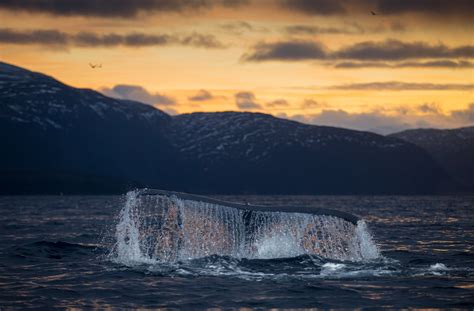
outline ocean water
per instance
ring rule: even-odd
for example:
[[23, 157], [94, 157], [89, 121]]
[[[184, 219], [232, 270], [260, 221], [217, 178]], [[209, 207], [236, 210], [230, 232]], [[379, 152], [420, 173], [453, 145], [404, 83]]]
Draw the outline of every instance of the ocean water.
[[124, 196], [48, 196], [0, 197], [0, 309], [19, 308], [100, 308], [182, 308], [195, 309], [216, 307], [293, 308], [375, 308], [379, 307], [474, 308], [474, 196], [425, 196], [419, 197], [385, 196], [228, 196], [219, 199], [265, 205], [294, 205], [320, 207], [340, 210], [360, 216], [364, 221], [354, 225], [329, 217], [317, 217], [288, 214], [256, 215], [245, 225], [237, 213], [223, 208], [184, 206], [180, 203], [142, 202], [132, 195]]

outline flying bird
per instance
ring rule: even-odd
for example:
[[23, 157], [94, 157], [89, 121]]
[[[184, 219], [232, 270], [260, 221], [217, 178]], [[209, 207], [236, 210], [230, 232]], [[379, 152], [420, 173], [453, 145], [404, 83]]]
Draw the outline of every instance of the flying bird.
[[371, 13], [374, 17], [375, 16], [377, 15], [378, 14], [373, 11], [371, 11]]
[[89, 65], [92, 69], [101, 68], [102, 68], [102, 64], [95, 64], [89, 63]]

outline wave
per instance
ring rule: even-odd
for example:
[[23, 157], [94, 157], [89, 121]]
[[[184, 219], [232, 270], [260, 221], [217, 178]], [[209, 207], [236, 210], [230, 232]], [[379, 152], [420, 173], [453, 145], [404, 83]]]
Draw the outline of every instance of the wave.
[[63, 241], [53, 241], [41, 240], [19, 246], [12, 247], [8, 252], [10, 256], [21, 258], [36, 258], [59, 259], [66, 257], [72, 257], [89, 256], [98, 250], [100, 246], [95, 245], [76, 243], [71, 243]]

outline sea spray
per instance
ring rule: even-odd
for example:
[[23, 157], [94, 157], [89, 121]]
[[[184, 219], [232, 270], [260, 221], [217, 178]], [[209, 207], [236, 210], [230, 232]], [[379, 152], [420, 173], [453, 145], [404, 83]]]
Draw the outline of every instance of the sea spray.
[[328, 259], [358, 261], [374, 259], [380, 256], [378, 249], [373, 240], [364, 221], [360, 221], [355, 225], [338, 217], [299, 213], [259, 211], [247, 211], [223, 205], [181, 199], [175, 196], [156, 195], [152, 196], [140, 196], [139, 190], [127, 193], [125, 204], [121, 211], [115, 234], [116, 242], [109, 256], [114, 260], [126, 265], [133, 265], [142, 263], [173, 262], [193, 259], [216, 255], [237, 258], [263, 259], [293, 257], [307, 254], [320, 256]]
[[116, 229], [115, 235], [116, 239], [115, 249], [116, 253], [116, 259], [127, 265], [130, 265], [136, 262], [140, 262], [147, 261], [147, 258], [143, 254], [141, 248], [142, 240], [141, 242], [140, 225], [140, 220], [137, 214], [140, 204], [140, 199], [137, 195], [137, 191], [132, 191], [127, 193], [124, 206], [120, 212], [119, 219]]

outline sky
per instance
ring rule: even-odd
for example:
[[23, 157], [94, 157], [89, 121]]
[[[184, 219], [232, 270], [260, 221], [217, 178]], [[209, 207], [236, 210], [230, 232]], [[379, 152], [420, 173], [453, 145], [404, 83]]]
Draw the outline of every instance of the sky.
[[[386, 134], [409, 128], [429, 127], [450, 128], [474, 125], [474, 0], [167, 0], [0, 0], [0, 60], [50, 75], [67, 84], [75, 87], [95, 89], [109, 96], [139, 100], [172, 114], [202, 111], [241, 111], [260, 112], [312, 124], [337, 126]], [[92, 69], [90, 65], [102, 65]]]

